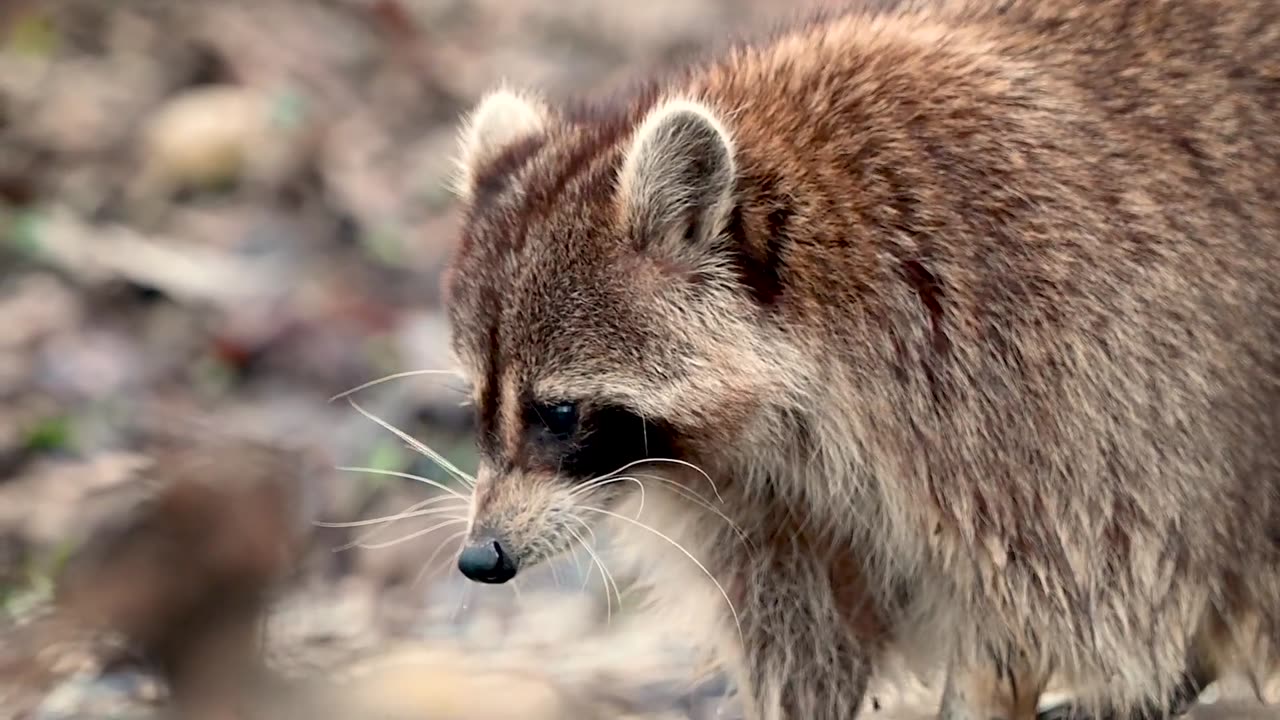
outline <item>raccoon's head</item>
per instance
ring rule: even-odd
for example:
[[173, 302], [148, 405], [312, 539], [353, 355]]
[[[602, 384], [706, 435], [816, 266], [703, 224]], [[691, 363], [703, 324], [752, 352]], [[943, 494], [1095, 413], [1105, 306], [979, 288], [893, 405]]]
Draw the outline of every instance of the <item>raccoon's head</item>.
[[779, 403], [795, 361], [744, 275], [755, 261], [746, 247], [750, 233], [740, 203], [741, 149], [714, 109], [688, 99], [649, 100], [616, 113], [575, 118], [528, 94], [502, 89], [489, 94], [472, 114], [462, 134], [458, 187], [465, 211], [460, 244], [444, 279], [454, 352], [473, 389], [481, 461], [472, 508], [472, 526], [458, 565], [473, 580], [504, 583], [518, 571], [567, 549], [626, 494], [659, 477], [680, 483], [699, 475], [673, 459], [708, 468], [733, 455], [751, 453], [764, 413]]

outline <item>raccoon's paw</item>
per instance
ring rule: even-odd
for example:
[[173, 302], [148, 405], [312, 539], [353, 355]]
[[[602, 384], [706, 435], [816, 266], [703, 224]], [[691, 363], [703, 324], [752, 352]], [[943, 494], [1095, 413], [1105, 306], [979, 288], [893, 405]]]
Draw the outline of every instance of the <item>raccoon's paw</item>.
[[1069, 702], [1039, 711], [1036, 716], [1036, 720], [1175, 720], [1186, 716], [1197, 703], [1195, 697], [1188, 698], [1180, 696], [1174, 700], [1167, 709], [1146, 708], [1127, 714], [1111, 711], [1094, 714], [1073, 705]]
[[1088, 716], [1081, 711], [1077, 711], [1073, 705], [1059, 705], [1037, 713], [1036, 720], [1085, 720]]

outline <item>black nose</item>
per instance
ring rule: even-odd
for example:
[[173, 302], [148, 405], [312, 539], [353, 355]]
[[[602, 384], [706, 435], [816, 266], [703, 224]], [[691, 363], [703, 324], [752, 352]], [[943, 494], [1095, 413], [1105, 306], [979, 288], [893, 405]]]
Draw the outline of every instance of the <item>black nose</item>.
[[496, 584], [505, 583], [516, 575], [516, 565], [497, 540], [489, 539], [481, 539], [464, 548], [459, 555], [458, 567], [462, 574], [472, 581]]

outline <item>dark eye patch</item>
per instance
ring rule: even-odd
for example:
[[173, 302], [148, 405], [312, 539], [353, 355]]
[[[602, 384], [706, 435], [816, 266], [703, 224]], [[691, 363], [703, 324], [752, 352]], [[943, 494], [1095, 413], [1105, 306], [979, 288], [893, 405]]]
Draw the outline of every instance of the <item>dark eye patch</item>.
[[596, 408], [585, 416], [580, 438], [564, 457], [561, 466], [563, 475], [579, 480], [586, 480], [613, 472], [628, 464], [651, 458], [674, 458], [676, 453], [674, 430], [663, 423], [646, 419], [626, 408], [615, 406]]
[[611, 405], [586, 407], [572, 404], [572, 409], [560, 408], [550, 413], [559, 403], [531, 405], [530, 429], [532, 436], [528, 438], [530, 449], [539, 462], [574, 480], [583, 481], [611, 473], [628, 464], [651, 458], [676, 458], [676, 433], [667, 423], [644, 418], [625, 407]]
[[535, 426], [556, 440], [564, 442], [571, 441], [578, 432], [580, 424], [580, 413], [578, 403], [570, 401], [547, 403], [534, 403], [529, 405], [526, 414], [526, 420], [531, 426]]

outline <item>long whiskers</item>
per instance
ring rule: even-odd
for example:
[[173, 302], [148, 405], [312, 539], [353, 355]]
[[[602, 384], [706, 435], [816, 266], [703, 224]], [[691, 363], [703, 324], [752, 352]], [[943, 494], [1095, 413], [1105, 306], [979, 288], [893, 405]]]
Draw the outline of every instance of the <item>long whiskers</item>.
[[[570, 534], [574, 536], [591, 557], [602, 573], [602, 581], [604, 586], [606, 599], [606, 623], [611, 625], [612, 611], [612, 602], [610, 598], [610, 588], [618, 598], [619, 610], [621, 610], [621, 599], [611, 574], [599, 556], [579, 533], [572, 528], [567, 528]], [[594, 534], [587, 523], [575, 517], [573, 519], [577, 521]], [[589, 573], [585, 579], [589, 580]]]
[[450, 623], [455, 623], [460, 613], [464, 610], [468, 609], [469, 602], [473, 591], [474, 583], [466, 583], [463, 587], [462, 596], [459, 601], [458, 605], [451, 615]]
[[[635, 477], [657, 481], [662, 483], [678, 494], [721, 518], [747, 546], [754, 549], [754, 544], [742, 528], [738, 524], [722, 511], [715, 507], [702, 495], [669, 478], [656, 475], [636, 474]], [[635, 517], [639, 518], [639, 512]]]
[[573, 489], [570, 493], [570, 497], [576, 497], [613, 482], [628, 481], [635, 482], [640, 489], [641, 496], [639, 506], [634, 518], [639, 519], [643, 511], [645, 503], [645, 490], [640, 478], [661, 482], [682, 496], [716, 515], [727, 523], [736, 535], [750, 547], [755, 546], [739, 525], [700, 494], [667, 477], [649, 474], [637, 473], [621, 476], [616, 475], [620, 470], [613, 473], [595, 478]]
[[[313, 525], [320, 527], [339, 528], [350, 528], [377, 525], [383, 526], [361, 535], [351, 542], [335, 548], [334, 552], [341, 552], [357, 546], [386, 529], [386, 526], [398, 521], [450, 512], [457, 512], [465, 509], [465, 501], [446, 495], [439, 497], [431, 498], [415, 503], [404, 510], [387, 516], [362, 520], [338, 522], [313, 521]], [[451, 502], [455, 504], [449, 507], [435, 508], [429, 507], [441, 502]], [[464, 505], [463, 509], [457, 506]]]
[[651, 463], [667, 463], [682, 466], [692, 470], [699, 474], [702, 478], [706, 480], [712, 489], [713, 493], [718, 501], [723, 505], [724, 501], [716, 484], [709, 474], [699, 467], [686, 461], [670, 458], [650, 458], [640, 462]]
[[517, 580], [513, 578], [509, 583], [511, 587], [516, 603], [517, 609], [523, 612], [524, 608], [525, 608], [524, 599]]
[[435, 462], [456, 478], [468, 486], [475, 487], [475, 478], [461, 471], [442, 455], [398, 428], [365, 410], [353, 400], [348, 399], [348, 403], [358, 412], [398, 436], [413, 449]]
[[415, 589], [420, 582], [433, 565], [436, 559], [444, 549], [448, 547], [455, 542], [463, 538], [469, 531], [465, 529], [451, 535], [447, 538], [443, 540], [428, 558], [416, 575], [409, 589]]
[[708, 473], [695, 465], [686, 461], [669, 458], [646, 458], [630, 462], [612, 471], [587, 481], [578, 489], [584, 492], [596, 482], [617, 476], [630, 468], [640, 465], [652, 463], [661, 463], [674, 464], [694, 470], [710, 485], [717, 500], [723, 505], [724, 501], [717, 486]]
[[436, 531], [440, 529], [469, 521], [465, 518], [452, 518], [443, 522], [422, 530], [417, 531], [408, 535], [395, 540], [372, 544], [361, 544], [357, 546], [363, 549], [380, 549], [389, 547], [418, 538]]
[[[348, 543], [335, 549], [335, 551], [343, 551], [355, 547], [369, 547], [368, 540], [389, 529], [385, 527], [379, 527], [365, 533]], [[432, 516], [447, 513], [455, 513], [448, 518], [464, 520], [467, 518], [456, 515], [456, 508], [445, 508], [434, 508], [416, 511], [405, 515], [401, 519]]]
[[[384, 526], [403, 520], [446, 513], [454, 513], [464, 511], [469, 502], [464, 498], [450, 494], [426, 499], [413, 504], [401, 511], [385, 516], [361, 520], [337, 522], [323, 521], [312, 521], [313, 526], [332, 528], [351, 528], [375, 525]], [[358, 537], [350, 542], [334, 548], [334, 552], [342, 552], [360, 546], [386, 528], [379, 527]], [[450, 506], [435, 508], [430, 507], [442, 503], [451, 503]]]
[[458, 500], [469, 503], [470, 498], [440, 482], [408, 473], [375, 468], [340, 466], [336, 469], [343, 471], [360, 472], [371, 474], [398, 477], [412, 480], [430, 485], [448, 493]]
[[421, 501], [412, 505], [404, 510], [397, 513], [376, 518], [354, 521], [333, 522], [321, 521], [313, 521], [313, 525], [320, 527], [337, 528], [347, 528], [389, 523], [404, 519], [420, 516], [422, 509], [441, 502], [449, 501], [457, 503], [463, 503], [463, 501], [451, 496], [441, 496]]
[[359, 385], [329, 398], [330, 402], [349, 396], [367, 388], [386, 382], [407, 377], [430, 375], [450, 375], [454, 377], [462, 377], [459, 372], [451, 370], [426, 369], [422, 370], [413, 370], [391, 374]]
[[644, 523], [614, 512], [591, 506], [580, 506], [581, 509], [600, 513], [635, 526], [648, 532], [667, 542], [691, 560], [716, 587], [726, 602], [732, 614], [740, 639], [745, 643], [745, 639], [737, 610], [725, 589], [706, 567], [690, 552], [672, 538]]
[[[595, 555], [588, 546], [587, 542], [584, 537], [571, 528], [565, 528], [583, 549], [587, 551], [592, 561], [587, 568], [580, 591], [585, 591], [590, 582], [591, 574], [594, 570], [597, 559]], [[608, 597], [606, 599], [608, 603]]]
[[570, 497], [575, 497], [600, 487], [617, 482], [629, 481], [635, 483], [640, 492], [639, 508], [636, 514], [637, 518], [643, 512], [645, 501], [645, 488], [642, 482], [635, 477], [627, 476], [606, 476], [588, 482], [573, 489], [570, 493]]
[[556, 559], [553, 558], [549, 563], [548, 567], [555, 583], [557, 589], [563, 589], [563, 584], [556, 566]]

